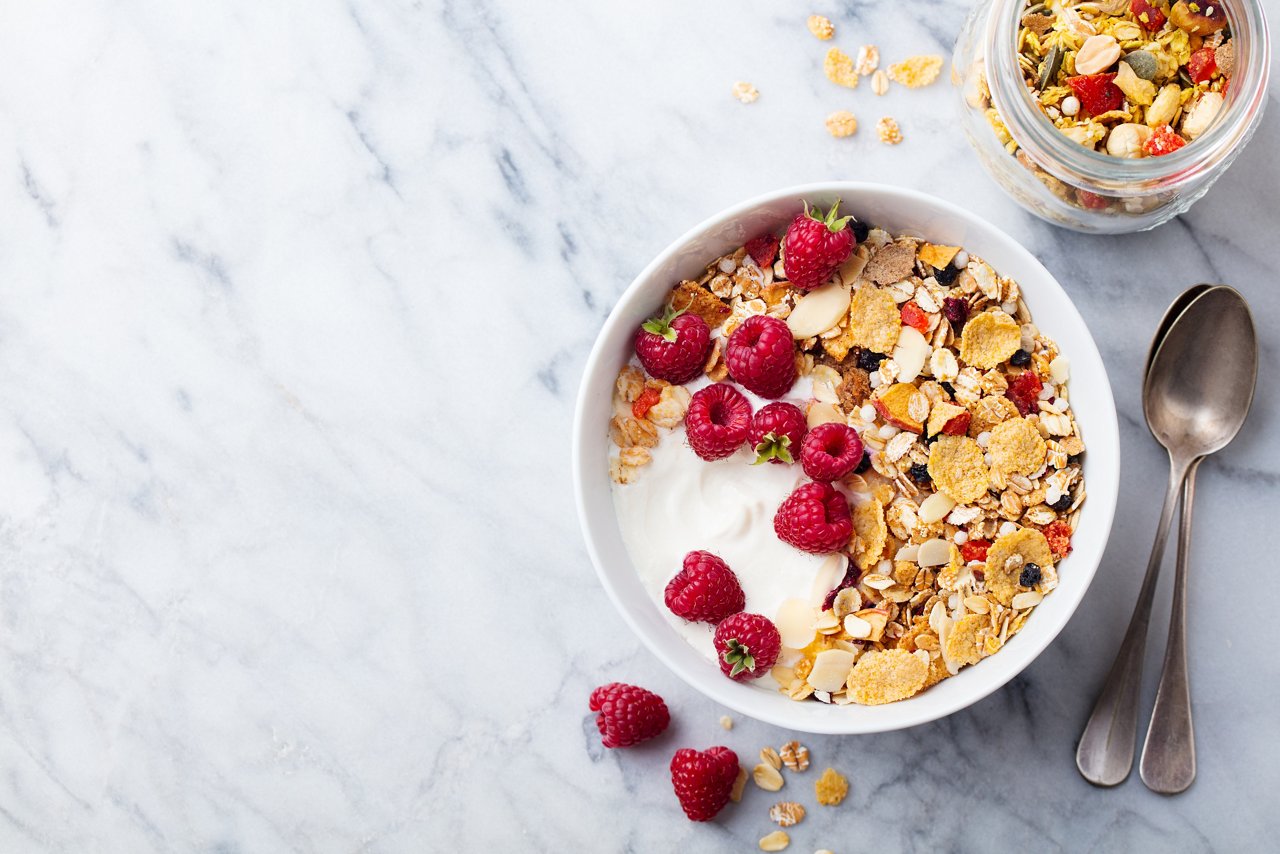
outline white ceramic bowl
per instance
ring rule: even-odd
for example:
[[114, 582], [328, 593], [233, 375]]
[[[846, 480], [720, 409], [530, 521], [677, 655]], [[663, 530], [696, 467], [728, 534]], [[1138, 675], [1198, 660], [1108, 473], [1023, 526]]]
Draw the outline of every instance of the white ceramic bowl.
[[[660, 660], [698, 691], [742, 714], [786, 728], [815, 733], [869, 733], [903, 728], [934, 720], [968, 706], [997, 690], [1031, 663], [1067, 623], [1088, 588], [1107, 544], [1117, 497], [1120, 460], [1115, 408], [1104, 365], [1087, 327], [1065, 292], [1033, 255], [1002, 232], [966, 210], [920, 193], [881, 185], [840, 182], [786, 188], [754, 198], [711, 217], [672, 243], [632, 281], [607, 319], [587, 362], [575, 413], [573, 459], [578, 510], [588, 549], [603, 585], [626, 621]], [[617, 372], [631, 356], [634, 330], [657, 309], [674, 283], [699, 274], [707, 262], [766, 230], [781, 229], [801, 208], [802, 200], [825, 207], [839, 197], [844, 211], [894, 234], [907, 233], [939, 243], [962, 246], [1019, 283], [1037, 325], [1058, 343], [1071, 362], [1070, 399], [1087, 448], [1083, 466], [1088, 493], [1070, 555], [1061, 566], [1059, 587], [1038, 606], [1022, 631], [997, 654], [907, 700], [882, 706], [832, 706], [814, 702], [795, 702], [772, 690], [728, 680], [707, 656], [695, 649], [672, 628], [644, 589], [625, 548], [614, 512], [608, 466], [611, 397]]]

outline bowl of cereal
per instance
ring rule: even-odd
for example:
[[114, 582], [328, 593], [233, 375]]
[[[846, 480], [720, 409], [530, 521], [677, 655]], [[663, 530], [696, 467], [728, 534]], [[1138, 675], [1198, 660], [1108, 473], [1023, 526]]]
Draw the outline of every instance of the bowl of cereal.
[[673, 242], [629, 285], [605, 322], [586, 365], [575, 413], [573, 459], [577, 506], [589, 553], [609, 597], [638, 636], [676, 674], [710, 698], [751, 717], [808, 733], [866, 733], [910, 727], [967, 707], [1010, 681], [1044, 650], [1069, 620], [1092, 580], [1109, 536], [1118, 491], [1119, 447], [1115, 410], [1104, 365], [1085, 323], [1059, 284], [1025, 248], [969, 211], [914, 191], [862, 183], [823, 183], [774, 191], [718, 213]]

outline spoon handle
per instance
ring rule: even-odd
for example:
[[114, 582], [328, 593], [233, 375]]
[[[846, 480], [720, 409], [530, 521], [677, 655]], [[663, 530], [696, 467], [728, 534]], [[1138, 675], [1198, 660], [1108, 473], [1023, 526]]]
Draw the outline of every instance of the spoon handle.
[[1183, 489], [1172, 614], [1162, 673], [1139, 767], [1141, 779], [1151, 790], [1164, 794], [1176, 794], [1186, 790], [1193, 782], [1196, 772], [1195, 746], [1186, 651], [1186, 584], [1191, 532], [1195, 477], [1200, 460], [1196, 460], [1188, 470]]
[[1170, 527], [1188, 465], [1171, 457], [1170, 478], [1148, 566], [1126, 634], [1079, 742], [1076, 759], [1079, 771], [1086, 780], [1098, 786], [1113, 786], [1123, 782], [1131, 771], [1135, 749], [1139, 694], [1152, 601]]

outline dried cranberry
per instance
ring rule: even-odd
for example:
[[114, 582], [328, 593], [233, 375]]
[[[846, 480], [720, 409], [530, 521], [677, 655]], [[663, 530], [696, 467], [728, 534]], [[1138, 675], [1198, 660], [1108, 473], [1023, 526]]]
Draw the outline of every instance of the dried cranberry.
[[968, 306], [966, 302], [960, 298], [949, 297], [944, 299], [943, 314], [952, 325], [953, 329], [959, 331], [966, 321], [968, 314]]
[[1005, 396], [1014, 403], [1021, 415], [1025, 417], [1036, 408], [1040, 393], [1043, 389], [1043, 385], [1038, 376], [1032, 371], [1024, 371], [1010, 381]]

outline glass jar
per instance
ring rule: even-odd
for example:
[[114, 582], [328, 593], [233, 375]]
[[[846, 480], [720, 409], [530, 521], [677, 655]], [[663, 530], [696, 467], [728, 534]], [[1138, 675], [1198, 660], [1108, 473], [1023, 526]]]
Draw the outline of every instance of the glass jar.
[[[1050, 222], [1083, 232], [1124, 233], [1154, 228], [1188, 209], [1230, 165], [1258, 127], [1266, 100], [1270, 51], [1268, 32], [1261, 0], [1226, 0], [1224, 4], [1235, 49], [1235, 66], [1224, 105], [1211, 128], [1177, 151], [1157, 157], [1122, 158], [1095, 151], [1068, 138], [1045, 115], [1024, 82], [1017, 47], [1026, 0], [978, 0], [955, 46], [952, 77], [961, 98], [961, 125], [987, 171], [1024, 208]], [[1054, 0], [1053, 6], [1095, 7], [1100, 4]]]

